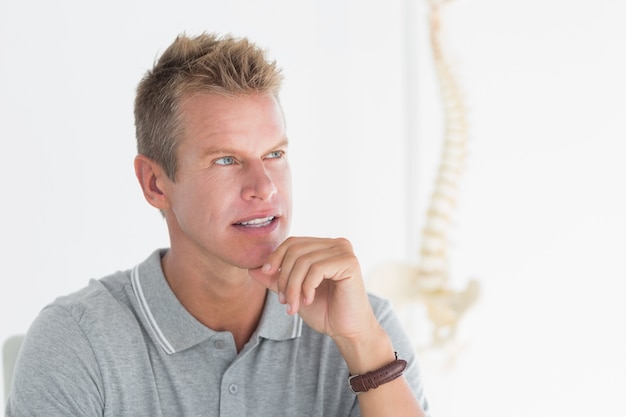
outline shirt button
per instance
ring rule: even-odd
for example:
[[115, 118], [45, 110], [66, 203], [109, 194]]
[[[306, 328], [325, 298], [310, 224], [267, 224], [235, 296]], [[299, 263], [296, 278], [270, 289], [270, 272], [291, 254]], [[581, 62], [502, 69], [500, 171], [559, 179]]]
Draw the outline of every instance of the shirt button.
[[214, 347], [217, 349], [223, 349], [225, 346], [225, 342], [222, 340], [218, 340], [214, 341]]
[[232, 395], [236, 395], [238, 392], [238, 386], [234, 384], [231, 384], [229, 387], [229, 391]]

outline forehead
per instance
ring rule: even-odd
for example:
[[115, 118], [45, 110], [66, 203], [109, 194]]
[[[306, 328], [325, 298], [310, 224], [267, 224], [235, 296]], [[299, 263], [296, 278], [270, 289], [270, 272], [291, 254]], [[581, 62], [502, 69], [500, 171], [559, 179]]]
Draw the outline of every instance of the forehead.
[[182, 99], [179, 109], [181, 122], [185, 131], [189, 133], [197, 133], [201, 131], [208, 133], [219, 133], [220, 131], [241, 130], [253, 127], [264, 131], [275, 130], [284, 130], [285, 123], [281, 107], [277, 99], [272, 94], [251, 94], [231, 96], [227, 96], [211, 93], [201, 93], [188, 96]]

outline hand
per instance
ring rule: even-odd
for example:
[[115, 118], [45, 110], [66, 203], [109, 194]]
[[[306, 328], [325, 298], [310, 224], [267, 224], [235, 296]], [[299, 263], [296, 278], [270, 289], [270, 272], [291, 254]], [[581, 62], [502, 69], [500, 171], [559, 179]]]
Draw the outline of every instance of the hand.
[[311, 327], [334, 338], [357, 338], [370, 333], [373, 327], [379, 325], [371, 309], [364, 284], [360, 266], [349, 241], [345, 239], [312, 238], [307, 237], [290, 237], [273, 252], [264, 266], [249, 271], [250, 276], [271, 290], [278, 293], [281, 303], [286, 304], [288, 314], [299, 313], [303, 320]]
[[[249, 271], [250, 276], [271, 290], [279, 294], [279, 300], [286, 305], [289, 314], [299, 314], [310, 327], [333, 338], [343, 357], [351, 374], [360, 374], [377, 369], [389, 363], [394, 358], [392, 342], [377, 320], [371, 308], [358, 261], [349, 242], [344, 239], [332, 239], [301, 237], [290, 237], [273, 252], [264, 266]], [[399, 415], [425, 416], [405, 378], [401, 377], [359, 396], [359, 405], [362, 416]]]

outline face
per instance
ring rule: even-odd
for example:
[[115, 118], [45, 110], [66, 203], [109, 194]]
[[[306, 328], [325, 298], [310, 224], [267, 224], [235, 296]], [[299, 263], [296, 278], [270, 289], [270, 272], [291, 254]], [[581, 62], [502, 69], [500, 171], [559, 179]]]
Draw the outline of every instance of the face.
[[172, 250], [200, 256], [214, 266], [234, 267], [248, 269], [263, 265], [270, 253], [287, 237], [291, 207], [291, 176], [286, 154], [287, 144], [284, 119], [281, 108], [273, 96], [264, 94], [227, 97], [211, 94], [196, 94], [183, 101], [180, 108], [184, 130], [178, 153], [178, 168], [175, 182], [161, 179], [169, 206], [164, 210], [169, 228]]

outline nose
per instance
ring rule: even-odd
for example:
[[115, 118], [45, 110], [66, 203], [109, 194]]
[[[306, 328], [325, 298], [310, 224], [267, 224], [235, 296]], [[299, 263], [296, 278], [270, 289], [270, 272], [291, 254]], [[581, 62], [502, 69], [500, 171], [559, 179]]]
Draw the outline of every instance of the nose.
[[267, 202], [277, 191], [276, 186], [270, 174], [264, 165], [262, 161], [249, 164], [243, 169], [244, 181], [242, 185], [242, 198], [245, 200], [260, 199]]

